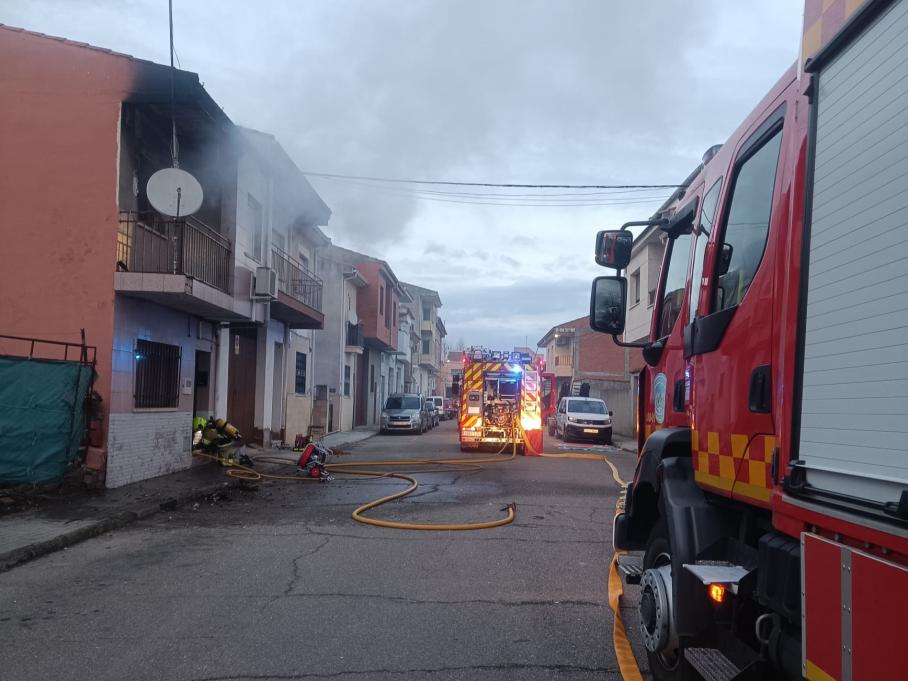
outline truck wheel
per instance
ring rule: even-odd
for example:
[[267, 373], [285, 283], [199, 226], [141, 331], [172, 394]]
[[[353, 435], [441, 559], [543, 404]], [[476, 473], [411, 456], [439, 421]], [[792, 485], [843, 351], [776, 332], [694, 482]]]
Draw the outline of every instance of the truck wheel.
[[[654, 652], [647, 647], [647, 656], [653, 678], [657, 681], [693, 681], [699, 678], [683, 657], [683, 648], [679, 645], [671, 649], [665, 649]], [[654, 570], [671, 564], [671, 553], [669, 537], [664, 523], [660, 520], [651, 533], [643, 558], [644, 579], [647, 571]], [[658, 606], [663, 595], [645, 578], [641, 585], [640, 609], [641, 623], [646, 633], [655, 634], [660, 624], [658, 614]], [[671, 593], [669, 590], [668, 594], [669, 602]]]

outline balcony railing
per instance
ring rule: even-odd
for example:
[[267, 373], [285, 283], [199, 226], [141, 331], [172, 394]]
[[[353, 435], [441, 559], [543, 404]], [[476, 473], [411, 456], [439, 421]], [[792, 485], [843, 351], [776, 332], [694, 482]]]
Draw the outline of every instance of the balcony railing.
[[363, 323], [354, 324], [347, 321], [346, 330], [346, 345], [354, 347], [362, 347], [364, 338], [363, 329]]
[[231, 249], [230, 241], [194, 217], [170, 218], [155, 214], [148, 214], [123, 211], [120, 215], [120, 232], [118, 238], [117, 267], [132, 272], [179, 274], [189, 276], [225, 292], [229, 292]]
[[322, 292], [322, 281], [296, 260], [277, 247], [272, 247], [272, 266], [276, 273], [279, 290], [317, 311], [321, 312]]

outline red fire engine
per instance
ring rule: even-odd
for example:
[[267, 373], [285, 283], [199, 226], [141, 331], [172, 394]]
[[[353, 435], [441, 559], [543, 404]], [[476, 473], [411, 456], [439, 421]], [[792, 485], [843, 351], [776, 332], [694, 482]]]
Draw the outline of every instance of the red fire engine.
[[542, 361], [529, 353], [498, 351], [472, 348], [463, 353], [463, 378], [455, 389], [459, 396], [459, 437], [462, 451], [481, 447], [516, 448], [525, 454], [538, 454], [543, 452], [542, 424], [550, 406], [552, 376], [541, 373]]
[[[640, 585], [641, 630], [655, 679], [790, 679], [875, 681], [908, 677], [908, 647], [904, 642], [904, 618], [908, 607], [908, 141], [908, 0], [807, 1], [801, 60], [785, 74], [725, 144], [708, 152], [699, 166], [652, 219], [627, 225], [657, 225], [667, 239], [649, 340], [641, 349], [647, 365], [640, 379], [637, 468], [614, 526], [615, 548], [644, 552], [639, 562], [622, 558], [624, 579]], [[591, 297], [591, 326], [618, 338], [624, 329], [627, 280], [621, 276], [596, 278]], [[597, 263], [620, 269], [628, 266], [632, 236], [627, 229], [599, 233]]]

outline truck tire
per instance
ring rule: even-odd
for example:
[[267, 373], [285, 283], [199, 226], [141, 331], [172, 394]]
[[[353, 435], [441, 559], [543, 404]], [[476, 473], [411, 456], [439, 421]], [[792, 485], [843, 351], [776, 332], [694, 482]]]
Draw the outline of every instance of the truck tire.
[[[675, 650], [670, 652], [663, 651], [656, 653], [646, 650], [650, 669], [655, 681], [694, 681], [700, 678], [684, 659], [683, 650], [680, 646]], [[643, 561], [644, 570], [660, 567], [671, 562], [671, 551], [669, 537], [664, 521], [660, 520], [653, 528], [646, 546]], [[641, 590], [641, 621], [646, 627], [643, 599], [645, 594]]]

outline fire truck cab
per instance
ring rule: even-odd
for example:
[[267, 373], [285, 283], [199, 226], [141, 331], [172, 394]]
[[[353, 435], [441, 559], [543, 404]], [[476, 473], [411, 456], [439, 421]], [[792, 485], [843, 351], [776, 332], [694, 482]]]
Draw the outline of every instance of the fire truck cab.
[[[656, 216], [630, 225], [657, 224], [667, 239], [649, 340], [641, 349], [647, 365], [640, 379], [637, 468], [613, 528], [616, 549], [642, 552], [641, 559], [621, 558], [626, 581], [640, 584], [641, 633], [656, 681], [687, 679], [801, 679], [870, 681], [908, 676], [908, 649], [901, 634], [908, 603], [908, 237], [908, 0], [868, 0], [842, 4], [807, 0], [801, 61], [791, 67], [720, 149], [713, 149]], [[595, 260], [620, 274], [594, 280], [590, 306], [591, 327], [620, 339], [624, 324], [629, 233], [627, 229], [599, 233]]]

